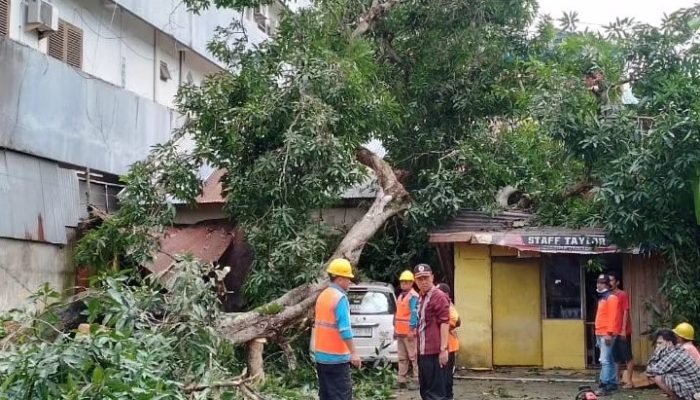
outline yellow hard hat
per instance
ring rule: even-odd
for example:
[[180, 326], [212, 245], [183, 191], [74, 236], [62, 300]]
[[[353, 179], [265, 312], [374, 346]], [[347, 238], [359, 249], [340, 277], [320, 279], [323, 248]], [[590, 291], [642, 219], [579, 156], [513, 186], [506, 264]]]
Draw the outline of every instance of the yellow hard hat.
[[684, 339], [689, 341], [693, 341], [694, 339], [694, 330], [693, 326], [688, 323], [684, 322], [679, 324], [678, 324], [674, 330], [673, 328], [673, 332], [678, 336]]
[[354, 277], [352, 270], [352, 267], [349, 261], [343, 258], [338, 258], [332, 260], [327, 267], [326, 272], [332, 275], [353, 279]]
[[405, 270], [400, 274], [399, 281], [414, 281], [414, 276], [412, 272], [408, 270]]

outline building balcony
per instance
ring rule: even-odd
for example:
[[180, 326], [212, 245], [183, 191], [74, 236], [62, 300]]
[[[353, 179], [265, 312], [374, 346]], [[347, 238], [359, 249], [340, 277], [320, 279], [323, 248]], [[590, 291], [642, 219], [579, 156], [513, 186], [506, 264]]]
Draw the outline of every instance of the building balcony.
[[125, 173], [131, 164], [146, 157], [152, 145], [167, 141], [177, 124], [178, 114], [171, 109], [73, 68], [40, 52], [12, 40], [0, 37], [0, 104], [0, 147], [60, 162], [119, 175]]

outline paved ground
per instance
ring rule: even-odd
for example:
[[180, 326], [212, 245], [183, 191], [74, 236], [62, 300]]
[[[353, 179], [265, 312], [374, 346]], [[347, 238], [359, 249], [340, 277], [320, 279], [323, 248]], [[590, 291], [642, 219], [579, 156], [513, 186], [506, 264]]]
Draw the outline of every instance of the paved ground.
[[[472, 380], [455, 380], [455, 399], [468, 400], [523, 399], [533, 400], [554, 399], [574, 400], [580, 386], [588, 383], [580, 383], [516, 381]], [[593, 373], [543, 373], [538, 371], [512, 372], [477, 374], [480, 378], [496, 377], [514, 379], [522, 378], [531, 379], [565, 379], [584, 380], [593, 379]], [[608, 399], [613, 400], [662, 400], [667, 399], [656, 389], [635, 389], [631, 390], [623, 390], [610, 397], [604, 397], [600, 400]], [[421, 400], [417, 391], [398, 391], [395, 399], [402, 400]]]
[[[573, 400], [577, 392], [578, 384], [570, 383], [499, 382], [493, 381], [460, 381], [455, 383], [455, 399], [466, 400], [489, 400], [509, 398], [534, 400], [551, 399], [560, 399]], [[621, 400], [662, 400], [667, 398], [661, 395], [659, 391], [655, 389], [647, 390], [623, 390], [610, 397], [605, 397], [600, 399]], [[417, 391], [401, 391], [396, 393], [396, 399], [403, 400], [421, 400]]]

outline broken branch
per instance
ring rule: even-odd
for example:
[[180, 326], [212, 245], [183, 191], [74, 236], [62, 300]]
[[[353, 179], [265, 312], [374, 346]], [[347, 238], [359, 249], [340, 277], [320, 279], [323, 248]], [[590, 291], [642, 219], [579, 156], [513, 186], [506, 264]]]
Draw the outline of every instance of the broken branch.
[[[247, 343], [257, 338], [268, 338], [273, 339], [278, 336], [283, 329], [309, 315], [320, 292], [327, 287], [328, 282], [324, 277], [325, 264], [316, 272], [320, 280], [296, 287], [277, 299], [255, 310], [230, 316], [221, 320], [219, 330], [225, 338], [235, 344]], [[338, 246], [330, 259], [342, 257], [347, 259], [355, 266], [365, 245], [390, 218], [408, 209], [412, 201], [411, 197], [399, 180], [397, 174], [387, 162], [366, 148], [360, 148], [356, 154], [357, 160], [374, 171], [379, 185], [374, 202], [366, 213], [349, 231]]]
[[567, 189], [562, 195], [564, 199], [568, 199], [575, 196], [582, 195], [587, 193], [597, 185], [589, 180], [584, 180]]
[[247, 378], [237, 377], [231, 380], [214, 382], [207, 384], [191, 384], [184, 387], [184, 392], [188, 394], [208, 389], [235, 388], [239, 390], [247, 399], [254, 400], [265, 400], [265, 398], [248, 386], [248, 383], [259, 378], [255, 375]]

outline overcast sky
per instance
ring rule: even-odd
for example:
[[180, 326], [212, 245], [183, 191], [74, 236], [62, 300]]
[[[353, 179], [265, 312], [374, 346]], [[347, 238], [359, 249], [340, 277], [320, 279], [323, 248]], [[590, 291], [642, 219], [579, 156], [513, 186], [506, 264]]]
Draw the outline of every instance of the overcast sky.
[[540, 8], [540, 13], [549, 13], [555, 20], [561, 17], [563, 11], [577, 11], [579, 15], [579, 29], [588, 26], [593, 29], [600, 25], [605, 25], [619, 17], [633, 17], [636, 21], [658, 25], [663, 17], [663, 13], [670, 13], [678, 9], [692, 6], [700, 1], [700, 0], [539, 0]]

